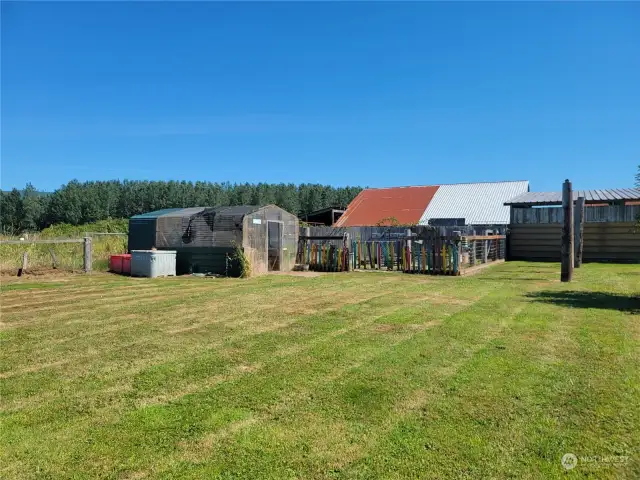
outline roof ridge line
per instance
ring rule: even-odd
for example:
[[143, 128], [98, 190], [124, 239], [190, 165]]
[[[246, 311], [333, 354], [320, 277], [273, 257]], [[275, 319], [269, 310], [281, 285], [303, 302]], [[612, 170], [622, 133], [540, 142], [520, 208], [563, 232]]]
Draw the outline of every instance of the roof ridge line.
[[458, 185], [472, 185], [487, 184], [510, 183], [516, 183], [531, 182], [528, 180], [507, 180], [503, 181], [492, 181], [470, 182], [445, 183], [426, 185], [406, 185], [402, 186], [382, 187], [367, 187], [362, 190], [380, 190], [387, 189], [410, 188], [430, 188], [443, 186]]

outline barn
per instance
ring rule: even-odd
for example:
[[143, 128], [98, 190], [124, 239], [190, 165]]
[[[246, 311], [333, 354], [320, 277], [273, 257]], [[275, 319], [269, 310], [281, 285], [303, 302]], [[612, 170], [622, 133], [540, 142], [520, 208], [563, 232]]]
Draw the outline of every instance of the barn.
[[355, 198], [334, 225], [338, 227], [393, 225], [424, 225], [459, 226], [463, 225], [482, 226], [507, 225], [509, 221], [509, 207], [503, 203], [516, 196], [529, 191], [529, 181], [505, 181], [497, 182], [462, 183], [456, 184], [365, 189]]
[[[621, 262], [640, 263], [640, 235], [637, 231], [636, 219], [640, 217], [640, 188], [622, 188], [620, 189], [609, 189], [573, 191], [573, 203], [580, 197], [584, 198], [583, 261], [588, 262]], [[561, 260], [561, 243], [564, 214], [562, 207], [562, 192], [531, 192], [522, 194], [504, 203], [511, 210], [507, 254], [509, 260], [544, 261], [552, 261], [557, 262]]]
[[129, 251], [153, 249], [176, 251], [176, 274], [198, 273], [236, 276], [240, 275], [240, 265], [235, 255], [237, 247], [241, 248], [251, 265], [252, 273], [265, 273], [269, 271], [289, 271], [294, 267], [299, 230], [297, 217], [274, 205], [260, 206], [243, 205], [223, 207], [200, 207], [165, 209], [133, 216], [129, 222]]

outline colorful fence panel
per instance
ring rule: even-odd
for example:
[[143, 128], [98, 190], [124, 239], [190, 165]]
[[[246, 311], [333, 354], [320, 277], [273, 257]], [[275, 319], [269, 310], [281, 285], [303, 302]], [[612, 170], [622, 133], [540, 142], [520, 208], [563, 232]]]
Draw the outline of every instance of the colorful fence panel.
[[423, 243], [403, 241], [372, 241], [368, 242], [352, 241], [352, 250], [353, 254], [351, 258], [353, 269], [394, 270], [410, 273], [458, 275], [460, 270], [459, 253], [459, 246], [452, 240], [445, 240], [433, 245], [427, 245]]
[[349, 249], [344, 247], [328, 244], [321, 244], [309, 242], [301, 240], [298, 252], [298, 263], [308, 265], [310, 270], [321, 271], [331, 271], [336, 272], [349, 271], [350, 257]]
[[466, 268], [503, 259], [505, 239], [504, 235], [488, 236], [439, 235], [438, 229], [420, 226], [405, 230], [402, 238], [397, 231], [391, 236], [388, 228], [383, 231], [384, 235], [377, 235], [374, 229], [362, 238], [349, 239], [349, 232], [320, 232], [324, 233], [339, 233], [335, 235], [301, 235], [298, 253], [298, 263], [307, 265], [310, 270], [326, 271], [373, 270], [400, 271], [406, 273], [441, 275], [461, 275]]

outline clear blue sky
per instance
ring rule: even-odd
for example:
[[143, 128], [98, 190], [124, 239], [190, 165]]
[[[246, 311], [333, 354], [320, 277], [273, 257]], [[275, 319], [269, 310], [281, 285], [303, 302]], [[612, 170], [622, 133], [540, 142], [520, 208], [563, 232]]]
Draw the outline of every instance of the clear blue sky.
[[14, 3], [2, 2], [2, 153], [2, 189], [32, 183], [39, 189], [52, 190], [71, 179], [174, 179], [243, 182], [317, 182], [338, 185], [385, 186], [528, 179], [533, 190], [557, 190], [566, 176], [580, 189], [631, 186], [640, 160], [640, 3], [446, 3], [185, 3]]

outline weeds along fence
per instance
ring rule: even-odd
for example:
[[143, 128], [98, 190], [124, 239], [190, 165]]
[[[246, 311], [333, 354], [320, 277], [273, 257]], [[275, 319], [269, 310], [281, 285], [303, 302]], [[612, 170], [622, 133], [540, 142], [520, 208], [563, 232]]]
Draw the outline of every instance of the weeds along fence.
[[336, 272], [354, 270], [383, 270], [438, 275], [462, 275], [466, 269], [483, 264], [505, 259], [506, 244], [504, 235], [486, 236], [463, 235], [464, 227], [455, 229], [438, 227], [416, 226], [409, 229], [400, 227], [385, 227], [345, 228], [309, 227], [305, 229], [300, 237], [297, 255], [297, 263], [307, 265], [310, 270]]
[[6, 237], [0, 240], [0, 270], [3, 274], [44, 273], [54, 270], [63, 271], [80, 271], [107, 270], [109, 255], [127, 252], [127, 234], [99, 234], [95, 233], [81, 238], [40, 238], [36, 235], [23, 239]]

